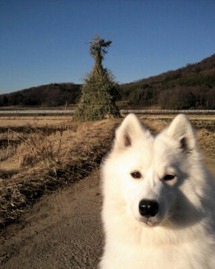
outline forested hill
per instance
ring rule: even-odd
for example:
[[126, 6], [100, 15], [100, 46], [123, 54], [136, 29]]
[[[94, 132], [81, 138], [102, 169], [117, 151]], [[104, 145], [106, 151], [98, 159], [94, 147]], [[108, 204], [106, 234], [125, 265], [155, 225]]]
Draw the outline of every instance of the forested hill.
[[195, 64], [187, 64], [187, 66], [174, 71], [170, 71], [157, 76], [156, 76], [130, 83], [121, 85], [121, 95], [132, 105], [146, 106], [153, 105], [157, 105], [163, 108], [185, 109], [188, 108], [205, 108], [210, 109], [215, 108], [215, 54]]
[[80, 85], [72, 83], [52, 83], [54, 84], [43, 85], [22, 90], [7, 94], [0, 95], [0, 106], [59, 106], [67, 104], [72, 104], [76, 103], [80, 93]]
[[[157, 76], [152, 77], [125, 84], [119, 85], [118, 89], [121, 95], [121, 99], [130, 107], [134, 107], [145, 108], [149, 106], [154, 106], [167, 109], [187, 109], [192, 108], [211, 109], [215, 109], [215, 54], [195, 64], [188, 64], [187, 66], [174, 71], [170, 71]], [[30, 88], [7, 94], [0, 95], [0, 106], [59, 106], [67, 104], [76, 104], [80, 94], [80, 89], [81, 85], [70, 83], [53, 84], [45, 85]]]

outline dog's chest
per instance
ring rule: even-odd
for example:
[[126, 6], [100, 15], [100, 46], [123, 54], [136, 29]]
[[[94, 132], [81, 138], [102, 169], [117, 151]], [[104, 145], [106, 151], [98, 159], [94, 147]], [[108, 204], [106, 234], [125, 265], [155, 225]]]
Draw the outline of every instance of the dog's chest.
[[128, 247], [121, 252], [116, 253], [112, 256], [111, 254], [109, 257], [108, 263], [111, 262], [108, 267], [103, 268], [124, 269], [171, 269], [215, 269], [215, 259], [213, 264], [210, 257], [203, 257], [198, 253], [194, 247], [192, 252], [192, 246], [188, 247], [168, 246], [169, 247], [161, 246], [156, 247], [142, 248], [141, 249], [135, 248], [132, 249]]

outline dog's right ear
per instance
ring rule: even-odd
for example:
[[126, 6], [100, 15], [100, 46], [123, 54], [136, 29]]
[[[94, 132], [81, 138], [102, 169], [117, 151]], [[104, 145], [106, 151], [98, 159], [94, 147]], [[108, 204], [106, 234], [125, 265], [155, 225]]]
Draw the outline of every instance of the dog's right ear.
[[135, 140], [139, 138], [143, 137], [143, 133], [147, 132], [148, 133], [150, 132], [144, 128], [141, 124], [139, 120], [136, 116], [135, 114], [129, 114], [124, 120], [121, 125], [120, 125], [116, 131], [115, 139], [114, 144], [114, 149], [118, 150], [122, 150], [126, 148], [131, 147]]

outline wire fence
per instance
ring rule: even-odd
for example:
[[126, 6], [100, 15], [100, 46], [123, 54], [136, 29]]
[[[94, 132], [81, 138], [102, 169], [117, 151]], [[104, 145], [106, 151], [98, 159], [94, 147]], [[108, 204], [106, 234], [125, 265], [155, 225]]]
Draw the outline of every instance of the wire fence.
[[[140, 115], [155, 114], [153, 115], [166, 114], [177, 114], [181, 113], [186, 114], [198, 114], [211, 115], [215, 115], [215, 110], [145, 110], [127, 109], [129, 110], [124, 109], [119, 111], [121, 112], [119, 113], [123, 116], [124, 116], [130, 113], [134, 113]], [[74, 115], [75, 110], [71, 110], [67, 109], [62, 110], [58, 109], [54, 110], [43, 110], [37, 109], [33, 110], [29, 109], [28, 110], [22, 109], [18, 110], [0, 110], [0, 114], [1, 116], [6, 115], [13, 115], [11, 116], [20, 115]]]
[[0, 115], [33, 115], [73, 115], [75, 111], [75, 110], [42, 110], [37, 109], [35, 110], [26, 110], [22, 109], [20, 110], [0, 110]]
[[120, 112], [122, 115], [126, 115], [130, 113], [133, 113], [141, 115], [150, 114], [157, 114], [155, 115], [164, 114], [181, 114], [179, 113], [186, 114], [208, 114], [212, 115], [215, 114], [215, 110], [134, 110], [130, 109], [132, 110], [120, 110]]

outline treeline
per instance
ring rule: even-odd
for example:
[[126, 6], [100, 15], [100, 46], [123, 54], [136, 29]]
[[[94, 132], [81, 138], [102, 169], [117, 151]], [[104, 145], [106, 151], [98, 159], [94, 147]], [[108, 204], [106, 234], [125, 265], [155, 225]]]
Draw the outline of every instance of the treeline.
[[[193, 80], [193, 83], [187, 79], [187, 85], [183, 79], [183, 83], [175, 83], [175, 85], [167, 85], [167, 83], [159, 84], [161, 85], [146, 84], [140, 87], [129, 89], [122, 89], [121, 94], [128, 102], [130, 106], [148, 106], [157, 105], [164, 109], [215, 109], [215, 75], [210, 77], [201, 78], [201, 83], [199, 83], [199, 80]], [[173, 84], [173, 82], [170, 83]]]
[[67, 104], [72, 104], [76, 103], [79, 97], [80, 93], [80, 85], [75, 84], [71, 83], [59, 83], [61, 84], [53, 83], [55, 84], [44, 85], [23, 90], [7, 94], [0, 95], [0, 106], [59, 106]]
[[182, 87], [178, 86], [172, 90], [166, 90], [161, 92], [158, 98], [158, 103], [162, 109], [215, 109], [215, 87], [211, 88], [204, 87], [198, 86], [200, 87]]

